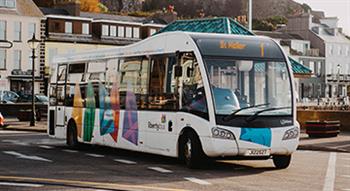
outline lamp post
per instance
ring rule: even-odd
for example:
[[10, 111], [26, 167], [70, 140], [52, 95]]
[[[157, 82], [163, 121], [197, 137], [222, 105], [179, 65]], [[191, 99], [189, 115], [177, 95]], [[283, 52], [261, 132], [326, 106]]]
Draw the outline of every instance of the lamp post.
[[337, 97], [340, 97], [340, 64], [338, 64], [337, 67]]
[[248, 20], [249, 24], [249, 30], [252, 31], [252, 0], [249, 0], [248, 5], [249, 3], [248, 8], [248, 16], [249, 22]]
[[36, 118], [35, 113], [35, 96], [34, 92], [35, 76], [35, 60], [36, 56], [35, 55], [35, 51], [37, 48], [40, 42], [40, 41], [35, 38], [35, 34], [34, 33], [32, 39], [28, 40], [27, 42], [29, 46], [32, 50], [32, 57], [31, 55], [32, 61], [32, 113], [31, 117], [30, 126], [35, 126], [35, 122]]

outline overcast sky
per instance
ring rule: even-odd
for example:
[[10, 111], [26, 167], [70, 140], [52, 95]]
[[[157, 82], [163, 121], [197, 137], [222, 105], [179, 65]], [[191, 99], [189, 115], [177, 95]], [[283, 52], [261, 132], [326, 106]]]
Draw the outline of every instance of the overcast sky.
[[320, 11], [324, 11], [327, 17], [331, 17], [336, 16], [339, 18], [339, 26], [343, 28], [344, 32], [348, 35], [350, 35], [350, 0], [293, 0], [300, 3], [306, 3], [314, 10]]

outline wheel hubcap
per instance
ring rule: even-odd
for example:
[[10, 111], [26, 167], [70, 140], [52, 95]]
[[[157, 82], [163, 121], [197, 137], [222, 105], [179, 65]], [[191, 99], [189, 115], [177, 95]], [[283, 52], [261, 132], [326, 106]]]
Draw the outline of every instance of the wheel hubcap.
[[192, 140], [188, 139], [185, 145], [185, 150], [184, 155], [185, 153], [185, 157], [187, 160], [191, 159], [192, 148], [191, 147], [191, 141]]

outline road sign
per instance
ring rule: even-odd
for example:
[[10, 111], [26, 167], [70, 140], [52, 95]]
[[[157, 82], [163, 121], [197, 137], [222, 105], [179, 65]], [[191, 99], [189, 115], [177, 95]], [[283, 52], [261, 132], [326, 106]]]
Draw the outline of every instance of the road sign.
[[5, 40], [0, 40], [0, 48], [7, 48], [7, 49], [12, 47], [13, 45], [13, 43], [9, 41]]

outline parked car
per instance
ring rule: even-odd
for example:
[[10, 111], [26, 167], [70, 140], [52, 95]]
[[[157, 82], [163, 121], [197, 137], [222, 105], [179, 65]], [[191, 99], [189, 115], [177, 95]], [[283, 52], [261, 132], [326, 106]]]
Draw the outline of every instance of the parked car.
[[[47, 96], [40, 94], [36, 94], [35, 97], [35, 102], [37, 103], [48, 104], [49, 100]], [[23, 95], [25, 96], [20, 96], [17, 101], [18, 102], [31, 102], [32, 100], [32, 95]]]
[[[40, 121], [42, 117], [47, 117], [47, 106], [49, 102], [49, 100], [47, 96], [40, 94], [36, 94], [35, 97], [36, 112], [36, 117], [37, 121]], [[31, 109], [22, 109], [18, 111], [17, 118], [21, 121], [26, 121], [30, 120], [31, 116]], [[17, 103], [31, 103], [32, 101], [32, 95], [23, 95], [18, 98]]]
[[16, 93], [12, 91], [4, 90], [0, 90], [0, 103], [12, 103], [17, 102], [17, 101], [20, 96]]

